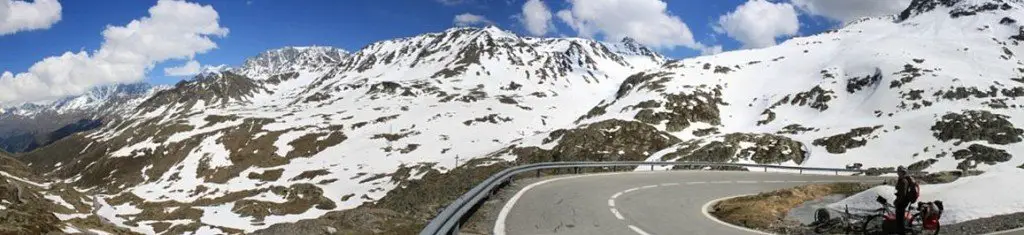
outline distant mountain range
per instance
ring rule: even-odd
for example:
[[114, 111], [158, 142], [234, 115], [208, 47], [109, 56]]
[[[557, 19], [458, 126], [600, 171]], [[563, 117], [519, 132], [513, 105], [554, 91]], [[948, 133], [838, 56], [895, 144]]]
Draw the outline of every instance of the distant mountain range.
[[[104, 224], [145, 234], [214, 233], [278, 233], [285, 231], [401, 234], [415, 231], [433, 214], [473, 184], [503, 167], [533, 162], [586, 160], [709, 161], [832, 167], [886, 168], [901, 164], [926, 171], [977, 170], [1024, 163], [1010, 153], [1023, 151], [1022, 130], [1014, 125], [1024, 120], [1017, 98], [1024, 95], [1024, 62], [1018, 58], [1024, 38], [1024, 5], [1017, 1], [916, 1], [901, 15], [858, 20], [834, 31], [792, 39], [774, 47], [677, 60], [668, 59], [630, 39], [607, 43], [577, 38], [525, 38], [497, 28], [455, 28], [440, 32], [377, 42], [353, 52], [327, 47], [290, 47], [268, 51], [249, 59], [240, 67], [209, 71], [170, 87], [128, 86], [45, 105], [7, 109], [0, 117], [0, 125], [25, 126], [23, 119], [57, 124], [31, 132], [38, 149], [15, 156], [52, 185], [38, 191], [43, 197], [88, 203], [65, 206], [57, 214], [67, 227], [92, 228], [90, 224]], [[58, 195], [53, 188], [72, 188], [75, 195]]]

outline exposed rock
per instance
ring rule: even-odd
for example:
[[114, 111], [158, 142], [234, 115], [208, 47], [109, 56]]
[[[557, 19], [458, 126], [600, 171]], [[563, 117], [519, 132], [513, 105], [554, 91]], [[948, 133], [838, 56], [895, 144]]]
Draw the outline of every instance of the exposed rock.
[[851, 129], [849, 132], [837, 135], [814, 140], [812, 144], [818, 146], [825, 146], [827, 151], [830, 153], [838, 154], [845, 153], [847, 149], [857, 148], [866, 145], [869, 135], [883, 126], [877, 126], [873, 127], [864, 127]]
[[956, 144], [978, 140], [982, 140], [986, 141], [990, 144], [998, 144], [1002, 145], [1021, 142], [1021, 135], [1024, 134], [1024, 130], [1017, 128], [1008, 120], [1008, 116], [996, 114], [982, 110], [969, 110], [958, 113], [948, 113], [944, 116], [932, 126], [933, 136], [942, 141], [947, 142], [951, 140], [957, 140]]
[[[731, 133], [723, 136], [720, 140], [694, 140], [683, 143], [678, 146], [675, 152], [669, 153], [662, 157], [663, 160], [674, 159], [681, 161], [720, 162], [727, 163], [741, 161], [751, 161], [758, 164], [778, 164], [791, 161], [799, 164], [803, 162], [806, 157], [803, 144], [787, 137], [769, 134]], [[693, 167], [680, 167], [684, 169]]]
[[860, 90], [864, 89], [869, 86], [875, 86], [879, 83], [882, 78], [881, 70], [876, 68], [876, 72], [872, 75], [859, 78], [850, 78], [847, 82], [846, 90], [850, 93], [854, 93]]
[[793, 105], [805, 106], [805, 105], [820, 111], [824, 111], [828, 109], [828, 102], [836, 97], [833, 91], [823, 89], [819, 86], [816, 86], [809, 91], [796, 93], [790, 104]]
[[958, 150], [953, 153], [953, 157], [957, 160], [963, 160], [956, 168], [963, 170], [968, 170], [976, 168], [979, 163], [983, 163], [989, 165], [994, 165], [998, 163], [1009, 161], [1013, 156], [1006, 151], [979, 144], [972, 144], [966, 149]]
[[713, 134], [718, 134], [720, 133], [718, 128], [712, 127], [711, 128], [699, 129], [693, 131], [693, 135], [700, 137], [701, 137]]
[[776, 132], [776, 134], [790, 134], [794, 135], [801, 134], [805, 132], [813, 131], [817, 131], [819, 129], [808, 127], [803, 127], [802, 125], [798, 124], [792, 124], [786, 126], [782, 128], [782, 130]]
[[546, 143], [557, 142], [556, 146], [549, 150], [534, 147], [512, 148], [505, 151], [519, 156], [516, 161], [521, 162], [585, 161], [635, 161], [644, 160], [649, 154], [668, 147], [680, 141], [676, 137], [645, 124], [634, 121], [627, 121], [612, 119], [586, 125], [573, 129], [552, 131], [544, 141]]
[[901, 88], [902, 86], [911, 82], [916, 78], [922, 76], [921, 69], [917, 68], [910, 64], [904, 64], [904, 70], [898, 72], [894, 74], [901, 77], [897, 80], [893, 80], [890, 85], [890, 88]]
[[139, 107], [148, 111], [153, 111], [165, 105], [178, 104], [190, 109], [199, 101], [203, 101], [207, 105], [211, 105], [216, 104], [225, 105], [229, 102], [238, 101], [245, 101], [255, 93], [263, 91], [269, 92], [255, 81], [247, 77], [229, 72], [225, 72], [220, 74], [201, 75], [190, 81], [183, 81], [178, 83], [174, 88], [160, 91], [144, 102]]
[[910, 171], [923, 171], [938, 161], [937, 159], [925, 159], [927, 160], [923, 160], [913, 163], [906, 168]]
[[666, 102], [663, 107], [669, 112], [659, 112], [654, 109], [644, 109], [635, 115], [635, 119], [649, 124], [656, 125], [665, 124], [667, 132], [676, 132], [684, 130], [694, 122], [702, 122], [714, 125], [720, 125], [720, 116], [718, 105], [725, 105], [721, 97], [721, 87], [719, 86], [707, 91], [700, 89], [696, 89], [689, 93], [667, 94], [662, 94]]
[[656, 73], [650, 73], [650, 74], [641, 72], [628, 77], [620, 86], [620, 87], [616, 93], [616, 99], [621, 98], [631, 91], [645, 89], [649, 91], [659, 91], [664, 89], [664, 83], [671, 80], [671, 74], [666, 72]]
[[285, 169], [275, 169], [271, 170], [267, 170], [260, 173], [250, 172], [247, 176], [247, 178], [252, 179], [254, 179], [262, 181], [275, 181], [280, 178], [284, 170]]
[[473, 125], [475, 123], [485, 123], [498, 124], [501, 122], [508, 122], [512, 121], [512, 119], [508, 117], [502, 117], [498, 114], [491, 114], [486, 116], [482, 117], [475, 118], [471, 120], [467, 120], [463, 122], [464, 125], [469, 126]]

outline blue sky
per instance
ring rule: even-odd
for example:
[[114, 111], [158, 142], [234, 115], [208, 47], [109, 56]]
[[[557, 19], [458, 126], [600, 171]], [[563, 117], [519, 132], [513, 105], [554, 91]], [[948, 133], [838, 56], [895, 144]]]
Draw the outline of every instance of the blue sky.
[[[520, 14], [525, 0], [464, 0], [455, 4], [446, 4], [438, 0], [400, 0], [354, 1], [315, 0], [301, 1], [262, 0], [198, 0], [189, 2], [212, 6], [219, 16], [219, 25], [230, 30], [226, 37], [212, 37], [217, 48], [195, 56], [195, 60], [204, 65], [239, 65], [245, 58], [266, 50], [286, 46], [325, 45], [353, 51], [375, 41], [439, 31], [452, 27], [454, 15], [468, 13], [484, 16], [497, 26], [527, 36], [527, 30], [515, 15]], [[122, 26], [133, 20], [148, 16], [147, 10], [155, 5], [157, 1], [139, 0], [106, 0], [102, 2], [60, 0], [62, 6], [61, 19], [46, 29], [24, 31], [0, 36], [0, 70], [21, 73], [40, 60], [66, 52], [93, 51], [99, 48], [104, 39], [101, 33], [108, 25]], [[697, 42], [707, 45], [722, 45], [726, 51], [743, 47], [742, 43], [715, 29], [720, 16], [733, 11], [748, 0], [668, 0], [666, 13], [680, 18], [689, 28]], [[838, 21], [821, 16], [800, 12], [798, 34], [812, 34], [838, 26]], [[174, 59], [160, 62], [146, 74], [146, 81], [159, 84], [171, 84], [188, 77], [165, 76], [163, 68], [183, 65], [186, 60]], [[700, 51], [681, 46], [658, 49], [672, 58], [683, 58], [699, 55]], [[555, 28], [547, 36], [578, 36], [572, 28], [556, 18], [551, 21]], [[564, 0], [542, 1], [554, 12], [573, 7], [572, 2]]]

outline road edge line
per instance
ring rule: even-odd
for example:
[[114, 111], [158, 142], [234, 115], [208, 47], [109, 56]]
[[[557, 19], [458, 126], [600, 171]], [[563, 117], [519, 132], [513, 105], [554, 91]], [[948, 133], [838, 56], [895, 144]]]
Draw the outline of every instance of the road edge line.
[[754, 233], [756, 234], [771, 235], [773, 234], [765, 232], [728, 223], [720, 220], [714, 216], [710, 215], [709, 211], [710, 207], [722, 201], [735, 198], [746, 196], [757, 195], [755, 194], [745, 194], [743, 195], [737, 195], [721, 198], [716, 199], [709, 202], [705, 204], [701, 207], [702, 213], [704, 216], [713, 221], [723, 225], [748, 232]]
[[995, 235], [1008, 234], [1017, 232], [1024, 231], [1024, 227], [1020, 227], [1022, 228], [1016, 228], [1007, 230], [999, 231], [992, 232], [983, 234], [981, 235]]
[[614, 172], [610, 173], [588, 174], [567, 176], [544, 180], [528, 185], [520, 190], [507, 201], [500, 211], [493, 227], [492, 232], [495, 235], [505, 235], [505, 221], [512, 208], [521, 197], [532, 188], [548, 183], [561, 180], [578, 178], [583, 177], [597, 176], [622, 174], [627, 172]]

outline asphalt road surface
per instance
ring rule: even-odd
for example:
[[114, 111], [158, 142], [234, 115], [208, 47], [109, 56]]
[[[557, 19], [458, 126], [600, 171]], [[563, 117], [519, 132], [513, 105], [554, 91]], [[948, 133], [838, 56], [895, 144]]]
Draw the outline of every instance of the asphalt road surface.
[[734, 196], [752, 194], [808, 184], [834, 182], [881, 182], [883, 178], [802, 174], [742, 172], [691, 171], [668, 171], [664, 172], [639, 172], [570, 176], [550, 179], [533, 184], [520, 191], [502, 208], [495, 225], [495, 234], [714, 234], [758, 234], [758, 232], [729, 225], [711, 218], [705, 213], [704, 207], [714, 200]]

